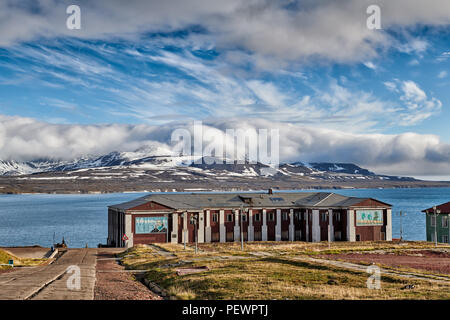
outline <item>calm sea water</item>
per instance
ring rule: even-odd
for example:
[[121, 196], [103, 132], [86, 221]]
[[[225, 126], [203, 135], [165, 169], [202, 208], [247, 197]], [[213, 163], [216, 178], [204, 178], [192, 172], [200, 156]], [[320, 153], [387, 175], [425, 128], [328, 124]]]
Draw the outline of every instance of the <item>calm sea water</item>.
[[[0, 195], [0, 246], [12, 246], [39, 245], [47, 247], [51, 246], [54, 238], [59, 243], [63, 236], [70, 247], [84, 247], [87, 243], [89, 247], [96, 247], [98, 243], [105, 243], [107, 235], [107, 205], [125, 202], [146, 194], [144, 193], [117, 193], [115, 194], [68, 195]], [[425, 217], [421, 210], [450, 200], [450, 188], [413, 188], [409, 189], [361, 189], [339, 190], [320, 190], [324, 191], [330, 191], [344, 195], [360, 197], [372, 197], [393, 205], [393, 237], [398, 238], [400, 234], [400, 218], [397, 212], [402, 211], [407, 214], [403, 219], [403, 231], [404, 239], [411, 240], [425, 240]]]

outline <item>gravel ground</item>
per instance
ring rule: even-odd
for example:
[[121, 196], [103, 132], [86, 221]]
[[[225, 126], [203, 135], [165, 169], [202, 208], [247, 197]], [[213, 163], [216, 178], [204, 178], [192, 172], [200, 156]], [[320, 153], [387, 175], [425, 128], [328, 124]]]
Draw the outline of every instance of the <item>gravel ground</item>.
[[0, 274], [5, 273], [13, 272], [17, 269], [9, 268], [8, 266], [7, 269], [0, 269]]
[[424, 251], [419, 251], [397, 254], [381, 254], [365, 253], [359, 254], [355, 253], [345, 254], [321, 255], [322, 258], [347, 261], [356, 263], [360, 262], [365, 263], [377, 263], [388, 266], [397, 267], [405, 267], [422, 270], [443, 274], [450, 274], [450, 254], [447, 252], [439, 252], [428, 250], [422, 250]]
[[143, 284], [135, 280], [132, 273], [125, 272], [121, 272], [125, 268], [117, 264], [113, 254], [108, 252], [98, 252], [97, 263], [96, 281], [94, 295], [94, 300], [160, 300], [161, 298], [153, 293]]

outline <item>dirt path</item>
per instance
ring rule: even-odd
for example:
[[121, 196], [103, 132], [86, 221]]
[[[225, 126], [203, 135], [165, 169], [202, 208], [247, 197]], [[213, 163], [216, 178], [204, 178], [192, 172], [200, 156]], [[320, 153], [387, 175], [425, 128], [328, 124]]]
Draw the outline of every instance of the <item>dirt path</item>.
[[[410, 272], [396, 271], [380, 268], [381, 275], [388, 275], [397, 277], [410, 279], [417, 280], [434, 282], [442, 284], [449, 285], [450, 283], [450, 278], [423, 274]], [[323, 259], [314, 258], [305, 256], [298, 256], [294, 258], [294, 260], [331, 265], [336, 267], [348, 269], [361, 272], [366, 272], [368, 266], [354, 263], [333, 260]]]
[[97, 256], [96, 282], [94, 292], [94, 300], [161, 300], [161, 297], [151, 292], [145, 285], [140, 282], [135, 280], [134, 274], [125, 270], [123, 266], [119, 265], [116, 258], [114, 256], [114, 251], [111, 250], [107, 251], [100, 251]]
[[328, 255], [320, 255], [321, 258], [336, 260], [342, 260], [347, 262], [360, 263], [373, 263], [396, 268], [409, 268], [427, 271], [430, 272], [450, 275], [450, 253], [447, 248], [447, 251], [441, 250], [410, 250], [398, 253], [381, 252], [363, 253], [351, 253]]

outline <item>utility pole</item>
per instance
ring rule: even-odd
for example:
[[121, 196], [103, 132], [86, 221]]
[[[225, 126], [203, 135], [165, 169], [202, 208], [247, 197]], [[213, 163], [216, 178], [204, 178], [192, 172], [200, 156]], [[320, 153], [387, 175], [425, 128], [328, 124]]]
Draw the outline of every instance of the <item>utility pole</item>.
[[[241, 250], [244, 251], [244, 246], [243, 229], [243, 220], [244, 210], [243, 205], [241, 205], [240, 210], [240, 232], [241, 246]], [[248, 209], [246, 207], [245, 209], [245, 213], [247, 213]], [[248, 237], [248, 234], [247, 235]]]
[[[403, 241], [403, 229], [402, 218], [404, 214], [403, 211], [401, 211], [399, 212], [400, 220], [400, 241]], [[406, 213], [405, 214], [406, 216]]]
[[[441, 213], [440, 212], [440, 210], [436, 208], [436, 206], [433, 207], [434, 222], [435, 222], [434, 229], [435, 247], [437, 247], [438, 246], [437, 241], [437, 214]], [[432, 221], [431, 218], [431, 214], [426, 209], [426, 214], [430, 216], [430, 221]]]
[[[184, 240], [184, 250], [186, 250], [186, 239], [187, 237], [186, 230], [187, 232], [186, 228], [188, 227], [184, 228], [183, 227], [184, 238], [183, 236]], [[184, 217], [184, 219], [188, 220], [187, 219], [187, 212], [185, 212]]]
[[195, 215], [192, 215], [191, 217], [191, 221], [194, 225], [194, 229], [195, 245], [195, 254], [199, 253], [198, 252], [198, 235], [197, 222], [197, 218], [199, 218]]
[[327, 211], [328, 221], [328, 246], [330, 250], [331, 248], [331, 232], [330, 221], [331, 217], [329, 213], [329, 211]]
[[439, 246], [438, 245], [437, 236], [437, 222], [438, 224], [437, 218], [437, 214], [441, 213], [440, 212], [440, 210], [436, 208], [436, 206], [433, 207], [433, 208], [435, 219], [435, 247]]

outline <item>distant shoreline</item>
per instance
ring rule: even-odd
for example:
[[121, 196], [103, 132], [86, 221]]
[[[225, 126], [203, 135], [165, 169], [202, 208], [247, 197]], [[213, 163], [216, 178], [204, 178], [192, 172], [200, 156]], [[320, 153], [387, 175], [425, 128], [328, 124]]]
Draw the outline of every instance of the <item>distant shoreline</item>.
[[57, 191], [53, 190], [49, 190], [45, 192], [22, 191], [8, 191], [0, 187], [0, 195], [76, 195], [85, 195], [127, 193], [131, 194], [135, 193], [170, 192], [182, 192], [186, 193], [195, 192], [248, 192], [256, 192], [266, 190], [271, 188], [275, 191], [292, 190], [292, 191], [325, 190], [344, 190], [367, 189], [377, 190], [382, 189], [403, 189], [436, 188], [450, 188], [450, 182], [442, 181], [416, 181], [418, 182], [401, 184], [378, 186], [359, 185], [351, 186], [325, 185], [302, 187], [282, 187], [284, 188], [275, 187], [274, 184], [259, 188], [242, 188], [238, 186], [234, 186], [218, 188], [208, 188], [208, 186], [198, 187], [190, 186], [190, 188], [163, 188], [162, 187], [152, 189], [130, 190], [122, 190], [118, 189], [108, 190], [87, 190], [83, 191], [79, 190], [64, 190], [59, 187]]

